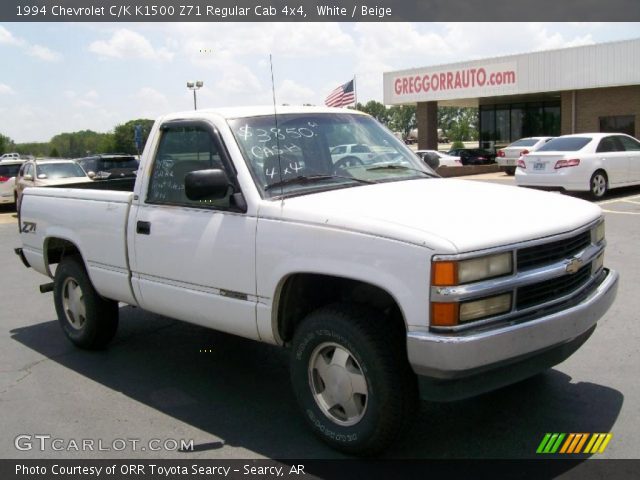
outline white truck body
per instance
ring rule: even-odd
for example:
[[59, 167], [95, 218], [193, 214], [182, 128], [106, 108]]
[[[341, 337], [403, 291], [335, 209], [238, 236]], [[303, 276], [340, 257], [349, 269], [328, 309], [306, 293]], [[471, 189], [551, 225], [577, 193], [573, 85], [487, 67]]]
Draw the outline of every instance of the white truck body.
[[[603, 239], [593, 237], [601, 222], [601, 208], [582, 200], [530, 190], [459, 180], [420, 178], [334, 189], [300, 195], [267, 197], [259, 189], [229, 120], [273, 115], [272, 108], [184, 112], [158, 119], [148, 139], [133, 192], [64, 188], [33, 188], [25, 190], [21, 206], [22, 256], [32, 268], [53, 278], [51, 265], [64, 255], [56, 245], [77, 249], [93, 286], [100, 296], [181, 320], [272, 344], [287, 345], [293, 340], [282, 326], [283, 309], [290, 300], [283, 294], [286, 282], [299, 275], [322, 275], [327, 285], [346, 279], [384, 291], [400, 312], [405, 333], [406, 357], [414, 372], [427, 380], [456, 379], [496, 370], [507, 364], [575, 341], [589, 334], [616, 296], [617, 274], [602, 267]], [[235, 168], [237, 182], [246, 203], [244, 212], [147, 203], [148, 187], [164, 124], [196, 120], [208, 124], [216, 131]], [[454, 286], [432, 285], [432, 261], [459, 261], [497, 252], [512, 252], [514, 271], [506, 276]], [[434, 301], [459, 302], [506, 290], [513, 297], [508, 313], [452, 327], [433, 327], [431, 314]], [[590, 268], [581, 284], [562, 296], [521, 308], [516, 304], [519, 287], [569, 278], [575, 262]], [[578, 237], [587, 239], [578, 250], [519, 271], [515, 264], [519, 249], [571, 240]], [[342, 109], [279, 108], [278, 114], [346, 115]], [[486, 205], [501, 205], [498, 213]], [[148, 225], [150, 233], [140, 233]]]

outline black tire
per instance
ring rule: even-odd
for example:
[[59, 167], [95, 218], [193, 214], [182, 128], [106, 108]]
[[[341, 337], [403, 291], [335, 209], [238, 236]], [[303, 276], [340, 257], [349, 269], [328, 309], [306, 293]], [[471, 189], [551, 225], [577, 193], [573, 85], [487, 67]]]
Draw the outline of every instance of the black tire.
[[[332, 447], [345, 453], [370, 456], [378, 454], [394, 441], [400, 433], [408, 430], [409, 420], [413, 418], [419, 404], [417, 379], [407, 360], [404, 328], [396, 330], [375, 311], [350, 305], [339, 304], [322, 308], [313, 312], [305, 318], [297, 328], [293, 339], [291, 358], [291, 379], [294, 392], [305, 417], [315, 434]], [[323, 400], [316, 400], [314, 392], [323, 391], [318, 395], [332, 394], [325, 384], [330, 384], [351, 400], [346, 400], [345, 405], [351, 401], [361, 409], [360, 415], [349, 420], [346, 409], [336, 402], [334, 409], [319, 406]], [[318, 369], [309, 367], [314, 360], [320, 358], [331, 369], [338, 349], [351, 354], [344, 363], [345, 367], [335, 377], [325, 374], [329, 381], [324, 383]], [[356, 382], [350, 379], [353, 371], [365, 379], [366, 395], [354, 393]], [[344, 379], [345, 371], [349, 378], [347, 390], [338, 387]]]
[[590, 194], [593, 199], [598, 200], [602, 199], [608, 191], [608, 178], [605, 172], [601, 170], [597, 170], [591, 177], [589, 184], [590, 190]]
[[347, 156], [342, 158], [335, 162], [334, 166], [334, 170], [340, 170], [355, 166], [359, 166], [364, 165], [363, 161], [357, 157], [353, 156]]
[[515, 173], [516, 168], [514, 167], [505, 167], [505, 173], [509, 176], [513, 176]]
[[[63, 331], [69, 340], [80, 348], [91, 350], [102, 349], [111, 341], [117, 331], [119, 311], [117, 302], [101, 297], [95, 290], [88, 276], [81, 258], [76, 255], [64, 257], [56, 269], [54, 281], [54, 301], [58, 319]], [[84, 306], [84, 314], [71, 306], [72, 304]], [[76, 303], [72, 298], [78, 294]]]

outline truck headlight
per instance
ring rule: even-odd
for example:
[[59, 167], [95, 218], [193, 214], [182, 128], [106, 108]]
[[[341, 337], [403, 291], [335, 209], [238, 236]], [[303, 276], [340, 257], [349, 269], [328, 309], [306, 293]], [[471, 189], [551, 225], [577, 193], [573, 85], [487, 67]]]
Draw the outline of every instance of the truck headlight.
[[602, 242], [605, 238], [605, 224], [603, 219], [602, 221], [597, 224], [592, 230], [592, 243], [598, 244]]
[[459, 319], [460, 323], [468, 321], [474, 320], [504, 313], [510, 311], [511, 307], [511, 294], [509, 293], [474, 301], [464, 302], [460, 304]]
[[434, 261], [432, 264], [432, 285], [437, 286], [453, 286], [501, 276], [511, 274], [513, 270], [512, 252], [505, 252], [503, 253], [485, 256], [467, 260], [455, 261]]
[[463, 323], [505, 313], [511, 311], [512, 297], [511, 292], [486, 298], [458, 303], [454, 302], [445, 303], [437, 302], [432, 303], [431, 318], [431, 325], [435, 327], [453, 327]]

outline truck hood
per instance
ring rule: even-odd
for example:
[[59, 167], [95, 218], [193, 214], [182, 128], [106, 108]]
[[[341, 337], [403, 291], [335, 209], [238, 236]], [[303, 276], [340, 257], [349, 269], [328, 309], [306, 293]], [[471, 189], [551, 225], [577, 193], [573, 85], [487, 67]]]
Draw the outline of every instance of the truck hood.
[[413, 180], [358, 186], [262, 203], [259, 213], [260, 217], [365, 233], [423, 246], [445, 253], [468, 252], [540, 238], [571, 231], [597, 219], [602, 215], [599, 207], [586, 201], [559, 194], [475, 181], [448, 179], [420, 179]]

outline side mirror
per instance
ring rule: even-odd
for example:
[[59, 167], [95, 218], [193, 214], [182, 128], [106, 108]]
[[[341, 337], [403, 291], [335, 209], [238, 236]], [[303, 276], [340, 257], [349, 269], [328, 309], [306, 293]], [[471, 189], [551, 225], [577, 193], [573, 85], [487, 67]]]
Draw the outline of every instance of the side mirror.
[[27, 174], [23, 176], [23, 179], [29, 181], [33, 181], [33, 176], [31, 174]]
[[88, 173], [87, 171], [87, 176], [92, 179], [94, 179], [96, 176], [95, 172], [91, 171], [89, 171]]
[[227, 194], [230, 184], [229, 180], [224, 171], [220, 169], [196, 170], [185, 175], [185, 193], [188, 198], [193, 201], [204, 199], [214, 200], [224, 198]]
[[440, 164], [439, 158], [435, 155], [432, 155], [428, 153], [423, 157], [424, 162], [431, 168], [435, 171], [439, 166]]

